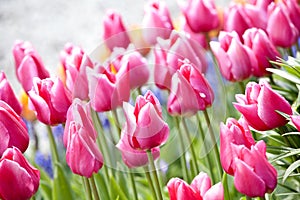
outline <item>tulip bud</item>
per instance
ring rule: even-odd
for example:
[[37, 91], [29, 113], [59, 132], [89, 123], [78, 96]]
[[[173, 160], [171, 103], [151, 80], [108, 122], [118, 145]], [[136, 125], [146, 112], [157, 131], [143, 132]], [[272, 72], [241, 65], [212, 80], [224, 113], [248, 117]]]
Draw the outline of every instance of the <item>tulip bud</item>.
[[236, 97], [237, 103], [234, 103], [234, 107], [243, 115], [245, 119], [249, 124], [252, 127], [257, 130], [261, 131], [270, 130], [284, 125], [288, 122], [284, 117], [276, 112], [279, 111], [291, 115], [292, 111], [290, 104], [279, 94], [272, 89], [266, 81], [260, 81], [260, 83], [250, 82], [246, 85], [245, 95], [237, 94]]
[[20, 115], [22, 111], [22, 107], [20, 103], [15, 95], [11, 86], [7, 79], [5, 74], [4, 72], [0, 72], [0, 100], [1, 100], [5, 102], [11, 107], [12, 107], [17, 114]]
[[66, 89], [60, 79], [56, 78], [49, 78], [41, 80], [35, 77], [32, 90], [28, 92], [30, 99], [30, 104], [33, 110], [35, 110], [37, 115], [37, 119], [42, 122], [48, 125], [54, 125], [60, 123], [65, 123], [66, 119], [67, 110], [71, 104], [71, 96], [70, 92]]
[[40, 176], [40, 172], [29, 163], [17, 147], [13, 147], [7, 149], [0, 160], [0, 175], [1, 179], [0, 186], [0, 198], [6, 200], [12, 199], [17, 200], [30, 199], [37, 191], [39, 186]]
[[15, 146], [23, 152], [25, 152], [29, 144], [29, 136], [26, 125], [17, 113], [7, 104], [4, 101], [0, 100], [0, 132], [0, 158], [2, 154], [7, 148]]

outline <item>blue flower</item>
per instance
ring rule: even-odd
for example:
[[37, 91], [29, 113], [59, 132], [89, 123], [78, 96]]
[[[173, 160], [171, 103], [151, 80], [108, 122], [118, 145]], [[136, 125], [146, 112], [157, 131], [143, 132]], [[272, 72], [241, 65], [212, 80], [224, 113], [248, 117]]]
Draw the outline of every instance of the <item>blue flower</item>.
[[35, 163], [41, 167], [49, 176], [50, 178], [54, 178], [53, 177], [52, 160], [50, 155], [45, 155], [39, 151], [37, 151], [36, 154], [35, 159]]

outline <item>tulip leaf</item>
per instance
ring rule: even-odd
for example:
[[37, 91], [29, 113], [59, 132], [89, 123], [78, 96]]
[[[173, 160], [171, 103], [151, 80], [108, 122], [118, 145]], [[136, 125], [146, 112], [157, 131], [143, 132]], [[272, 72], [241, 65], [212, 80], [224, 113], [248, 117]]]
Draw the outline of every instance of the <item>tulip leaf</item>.
[[300, 167], [300, 160], [296, 160], [298, 161], [293, 162], [286, 170], [283, 177], [282, 183], [286, 182], [285, 181], [293, 171], [299, 167]]
[[47, 200], [51, 200], [52, 198], [52, 189], [50, 184], [48, 184], [50, 183], [43, 180], [40, 180], [40, 187], [39, 185], [40, 189], [41, 193], [42, 193], [43, 199]]
[[107, 185], [105, 181], [105, 179], [102, 173], [98, 173], [94, 175], [95, 181], [97, 188], [99, 188], [100, 191], [99, 194], [101, 197], [101, 199], [110, 199], [109, 196], [109, 191], [106, 189], [108, 189]]
[[111, 176], [110, 178], [110, 182], [111, 186], [110, 184], [111, 194], [112, 195], [111, 198], [113, 199], [117, 199], [117, 198], [121, 200], [128, 200], [126, 196], [118, 184], [113, 176]]
[[298, 77], [291, 74], [285, 71], [278, 69], [271, 68], [267, 68], [266, 70], [273, 73], [274, 74], [275, 74], [288, 80], [295, 83], [296, 84], [300, 85], [300, 79]]
[[60, 163], [55, 163], [54, 173], [53, 186], [52, 195], [52, 199], [57, 200], [64, 200], [73, 199], [72, 197], [72, 193], [71, 193], [69, 181], [66, 177], [62, 166]]
[[295, 135], [299, 135], [300, 137], [300, 132], [289, 132], [282, 135], [282, 136]]
[[300, 154], [300, 149], [296, 149], [291, 151], [290, 152], [281, 154], [273, 159], [271, 162], [273, 162], [286, 158], [291, 156]]

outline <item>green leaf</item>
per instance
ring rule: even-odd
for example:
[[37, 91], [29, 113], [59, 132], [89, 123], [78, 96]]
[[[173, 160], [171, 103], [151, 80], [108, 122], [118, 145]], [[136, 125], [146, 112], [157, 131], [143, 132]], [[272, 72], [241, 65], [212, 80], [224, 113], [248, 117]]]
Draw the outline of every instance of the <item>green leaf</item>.
[[271, 159], [271, 163], [277, 161], [291, 156], [300, 154], [300, 149], [294, 149], [296, 150], [292, 150], [289, 152], [281, 154], [273, 159], [272, 161]]
[[50, 183], [45, 181], [41, 179], [40, 182], [40, 190], [42, 194], [43, 198], [43, 199], [47, 200], [51, 200], [52, 198], [52, 192], [51, 181]]
[[54, 200], [66, 200], [73, 199], [72, 196], [72, 194], [70, 188], [69, 180], [67, 180], [66, 176], [65, 176], [63, 168], [61, 164], [59, 163], [55, 163], [54, 174], [53, 185], [52, 196]]
[[300, 160], [298, 160], [296, 161], [289, 166], [285, 172], [283, 178], [282, 183], [286, 182], [285, 181], [289, 176], [292, 172], [300, 166]]
[[300, 132], [287, 132], [289, 133], [285, 133], [281, 136], [295, 135], [300, 135]]
[[117, 199], [117, 198], [121, 200], [128, 200], [126, 196], [113, 176], [110, 177], [110, 182], [111, 186], [110, 184], [111, 194], [112, 195], [111, 198], [113, 199]]
[[266, 70], [273, 73], [278, 75], [290, 81], [295, 83], [296, 84], [300, 85], [300, 79], [296, 76], [289, 73], [285, 71], [278, 69], [271, 68], [267, 68]]
[[94, 175], [95, 180], [97, 188], [98, 188], [100, 192], [99, 191], [99, 195], [102, 197], [100, 198], [104, 200], [106, 199], [110, 199], [109, 194], [108, 187], [105, 181], [105, 179], [102, 173], [98, 173]]

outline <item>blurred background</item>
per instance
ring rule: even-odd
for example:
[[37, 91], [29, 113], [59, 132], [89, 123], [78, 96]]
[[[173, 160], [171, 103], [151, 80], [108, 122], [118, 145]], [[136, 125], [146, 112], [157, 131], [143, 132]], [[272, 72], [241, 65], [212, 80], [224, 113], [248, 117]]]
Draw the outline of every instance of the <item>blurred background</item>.
[[[102, 23], [103, 17], [107, 9], [114, 9], [121, 13], [125, 26], [129, 29], [140, 24], [143, 18], [145, 0], [84, 0], [74, 0], [70, 1], [52, 0], [24, 0], [0, 0], [0, 71], [4, 71], [11, 84], [18, 90], [20, 87], [17, 83], [15, 75], [14, 61], [12, 55], [12, 47], [15, 40], [25, 40], [31, 42], [42, 58], [47, 69], [53, 72], [57, 67], [59, 63], [59, 52], [63, 49], [65, 44], [69, 42], [82, 47], [87, 52], [92, 52], [95, 47], [101, 43], [102, 27]], [[176, 0], [165, 0], [168, 6], [173, 20], [179, 17], [179, 8]], [[215, 3], [220, 7], [227, 5], [229, 0], [215, 0]]]

